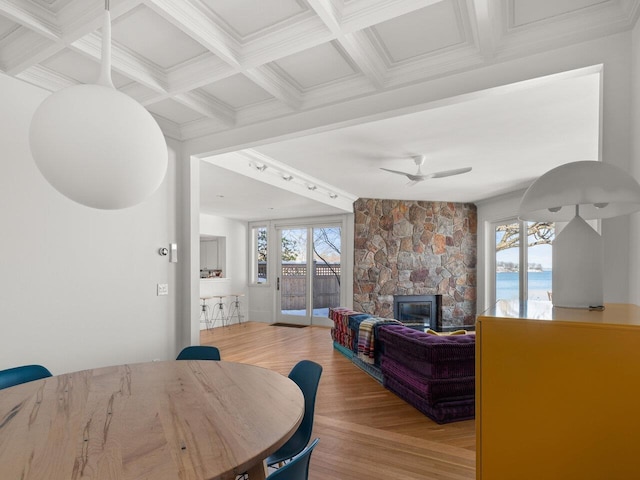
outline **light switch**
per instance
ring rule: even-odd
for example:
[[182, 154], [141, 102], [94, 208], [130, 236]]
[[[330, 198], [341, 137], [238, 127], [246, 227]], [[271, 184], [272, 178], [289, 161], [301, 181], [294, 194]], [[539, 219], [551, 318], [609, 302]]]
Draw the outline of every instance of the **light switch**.
[[168, 295], [168, 284], [159, 284], [161, 283], [157, 284], [157, 296], [164, 296]]

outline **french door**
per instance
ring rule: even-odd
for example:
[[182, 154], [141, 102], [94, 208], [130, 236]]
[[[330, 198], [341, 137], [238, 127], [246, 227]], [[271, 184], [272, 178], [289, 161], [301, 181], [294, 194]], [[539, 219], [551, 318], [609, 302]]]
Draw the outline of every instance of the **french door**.
[[339, 223], [319, 226], [280, 227], [275, 230], [278, 241], [278, 259], [276, 283], [276, 321], [293, 324], [310, 325], [314, 322], [314, 318], [327, 318], [329, 309], [340, 305], [341, 281], [341, 255], [342, 229]]

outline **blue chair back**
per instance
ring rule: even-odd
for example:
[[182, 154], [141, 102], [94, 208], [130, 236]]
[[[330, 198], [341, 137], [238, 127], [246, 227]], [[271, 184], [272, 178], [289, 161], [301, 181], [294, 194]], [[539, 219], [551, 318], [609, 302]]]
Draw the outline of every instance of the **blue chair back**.
[[25, 366], [21, 366], [0, 371], [0, 389], [2, 389], [40, 379], [53, 376], [48, 369], [40, 365], [27, 365]]
[[311, 444], [289, 462], [268, 476], [266, 480], [307, 480], [308, 476], [310, 459], [313, 450], [319, 441], [317, 437]]
[[179, 354], [175, 360], [212, 360], [217, 361], [221, 360], [219, 349], [217, 347], [209, 346], [188, 346], [183, 349]]
[[268, 457], [266, 461], [268, 465], [273, 465], [289, 459], [300, 453], [307, 445], [311, 437], [313, 426], [316, 395], [320, 378], [322, 371], [322, 366], [312, 361], [306, 360], [302, 360], [295, 365], [291, 371], [288, 377], [298, 385], [304, 395], [305, 405], [305, 413], [301, 424], [292, 437], [275, 453]]

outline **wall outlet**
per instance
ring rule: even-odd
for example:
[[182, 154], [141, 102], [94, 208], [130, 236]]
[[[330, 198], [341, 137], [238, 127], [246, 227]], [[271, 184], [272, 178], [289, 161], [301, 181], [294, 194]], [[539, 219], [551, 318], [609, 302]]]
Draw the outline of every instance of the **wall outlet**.
[[157, 284], [157, 296], [164, 296], [168, 295], [168, 284], [159, 284], [161, 283]]

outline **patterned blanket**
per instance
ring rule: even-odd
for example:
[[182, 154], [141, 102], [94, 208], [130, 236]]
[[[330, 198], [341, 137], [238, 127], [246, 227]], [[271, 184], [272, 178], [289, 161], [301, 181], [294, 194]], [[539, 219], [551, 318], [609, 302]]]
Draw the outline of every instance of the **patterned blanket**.
[[364, 362], [370, 364], [374, 364], [376, 352], [375, 350], [376, 340], [376, 330], [379, 325], [393, 323], [401, 323], [396, 320], [385, 318], [372, 317], [372, 318], [363, 320], [360, 324], [358, 334], [357, 357]]

